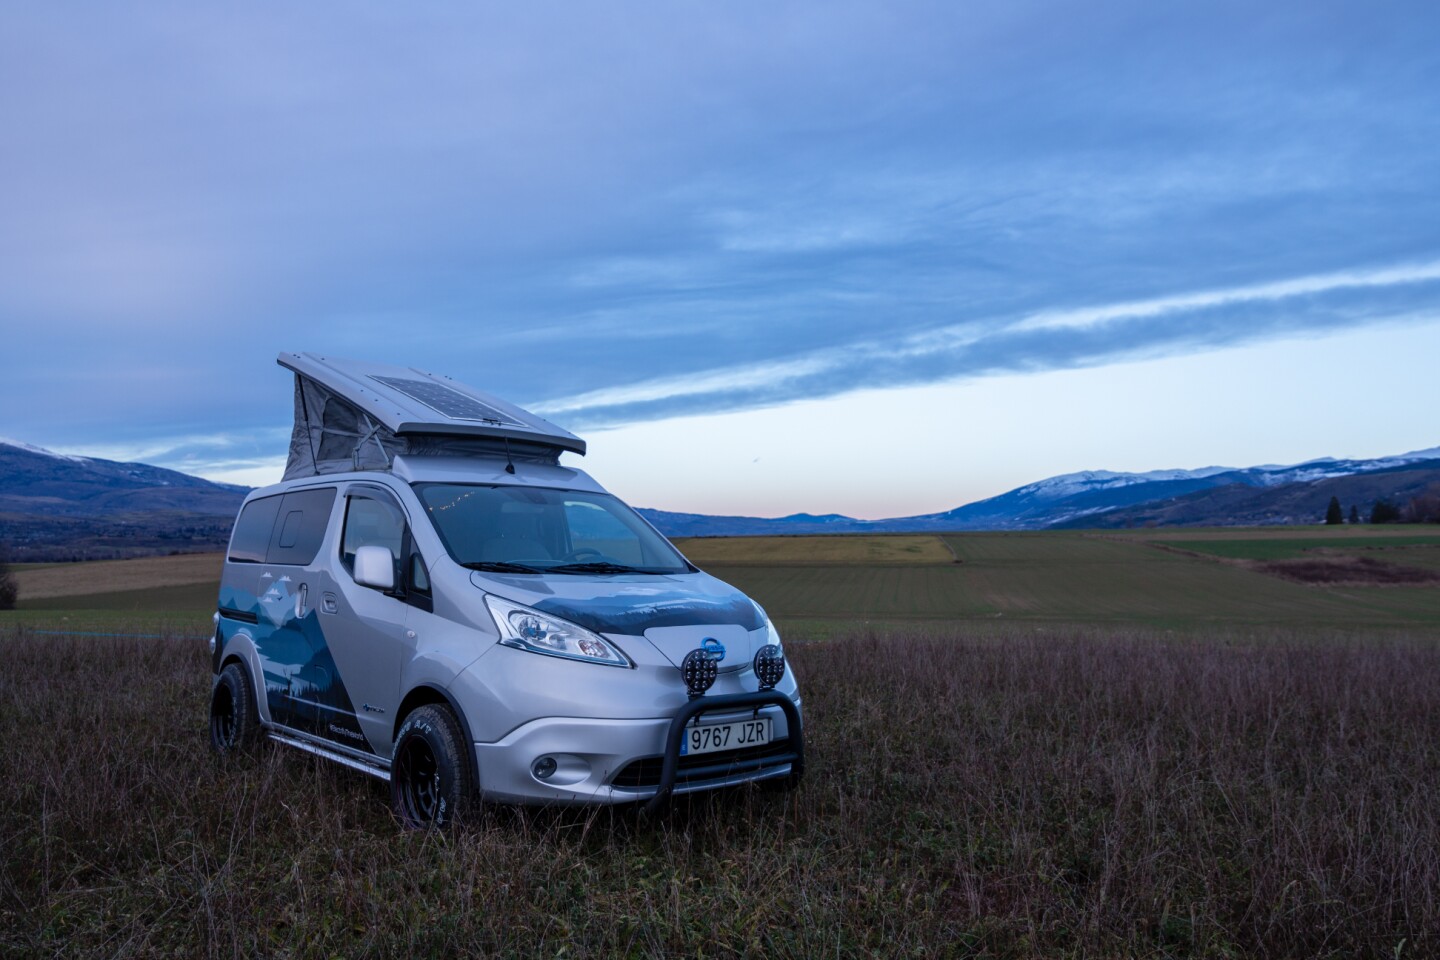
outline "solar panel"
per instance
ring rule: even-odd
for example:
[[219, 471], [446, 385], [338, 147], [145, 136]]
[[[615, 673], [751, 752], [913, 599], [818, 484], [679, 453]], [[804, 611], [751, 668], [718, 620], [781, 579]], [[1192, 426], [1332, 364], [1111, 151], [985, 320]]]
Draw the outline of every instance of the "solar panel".
[[444, 385], [431, 381], [371, 375], [371, 378], [429, 407], [450, 419], [486, 422], [501, 425], [524, 427], [524, 425], [491, 406]]

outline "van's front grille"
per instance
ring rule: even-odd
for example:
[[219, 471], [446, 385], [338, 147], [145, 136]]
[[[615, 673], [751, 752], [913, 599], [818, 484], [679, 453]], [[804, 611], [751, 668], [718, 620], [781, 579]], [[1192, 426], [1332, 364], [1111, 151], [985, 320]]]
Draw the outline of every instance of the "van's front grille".
[[[678, 763], [677, 786], [692, 781], [706, 781], [742, 773], [758, 772], [772, 765], [764, 762], [773, 758], [787, 758], [778, 762], [787, 762], [792, 753], [789, 738], [781, 738], [763, 746], [680, 757]], [[611, 782], [614, 787], [631, 788], [657, 787], [660, 783], [664, 759], [661, 755], [635, 760], [622, 769]]]

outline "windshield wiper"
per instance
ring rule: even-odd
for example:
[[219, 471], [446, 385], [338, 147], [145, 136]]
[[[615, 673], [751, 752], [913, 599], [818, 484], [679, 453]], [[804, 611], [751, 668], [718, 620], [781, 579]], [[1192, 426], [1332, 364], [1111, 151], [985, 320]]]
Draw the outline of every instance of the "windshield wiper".
[[546, 573], [571, 573], [575, 574], [596, 573], [600, 574], [609, 573], [651, 573], [652, 571], [606, 561], [593, 561], [562, 564], [548, 568]]
[[527, 573], [532, 574], [541, 572], [538, 568], [507, 561], [478, 561], [461, 563], [463, 567], [474, 570], [484, 572], [511, 573]]

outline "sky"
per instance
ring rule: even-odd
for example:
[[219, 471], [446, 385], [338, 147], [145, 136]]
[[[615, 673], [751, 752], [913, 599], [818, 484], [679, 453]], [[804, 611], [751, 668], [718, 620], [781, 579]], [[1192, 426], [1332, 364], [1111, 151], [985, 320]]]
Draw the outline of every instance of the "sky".
[[873, 518], [943, 511], [1046, 476], [1089, 469], [1144, 470], [1396, 454], [1440, 443], [1440, 7], [1432, 3], [816, 3], [392, 4], [322, 2], [221, 7], [178, 3], [5, 5], [0, 25], [0, 434], [59, 451], [154, 463], [217, 479], [261, 485], [279, 478], [291, 416], [290, 376], [273, 362], [281, 350], [309, 350], [439, 371], [535, 410], [589, 440], [583, 467], [632, 504], [688, 512], [778, 515], [803, 511]]

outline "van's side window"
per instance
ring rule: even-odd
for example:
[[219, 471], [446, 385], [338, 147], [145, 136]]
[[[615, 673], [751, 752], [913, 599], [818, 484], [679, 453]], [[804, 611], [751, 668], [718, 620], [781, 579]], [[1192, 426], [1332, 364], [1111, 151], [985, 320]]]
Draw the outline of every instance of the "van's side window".
[[276, 495], [250, 501], [243, 509], [235, 524], [227, 558], [232, 562], [259, 563], [264, 562], [283, 496]]
[[228, 557], [231, 562], [307, 565], [313, 562], [326, 533], [336, 493], [335, 487], [305, 490], [253, 500], [244, 507], [233, 531]]
[[283, 496], [266, 557], [267, 563], [303, 565], [312, 563], [325, 537], [337, 492], [334, 487], [296, 491]]
[[410, 574], [408, 585], [413, 592], [424, 596], [429, 596], [431, 592], [427, 569], [420, 554], [412, 550], [410, 558]]
[[400, 563], [406, 535], [406, 523], [404, 515], [398, 505], [378, 493], [352, 493], [348, 498], [341, 552], [342, 564], [353, 574], [354, 555], [360, 546], [379, 545], [388, 549], [395, 564], [396, 583], [402, 582]]

